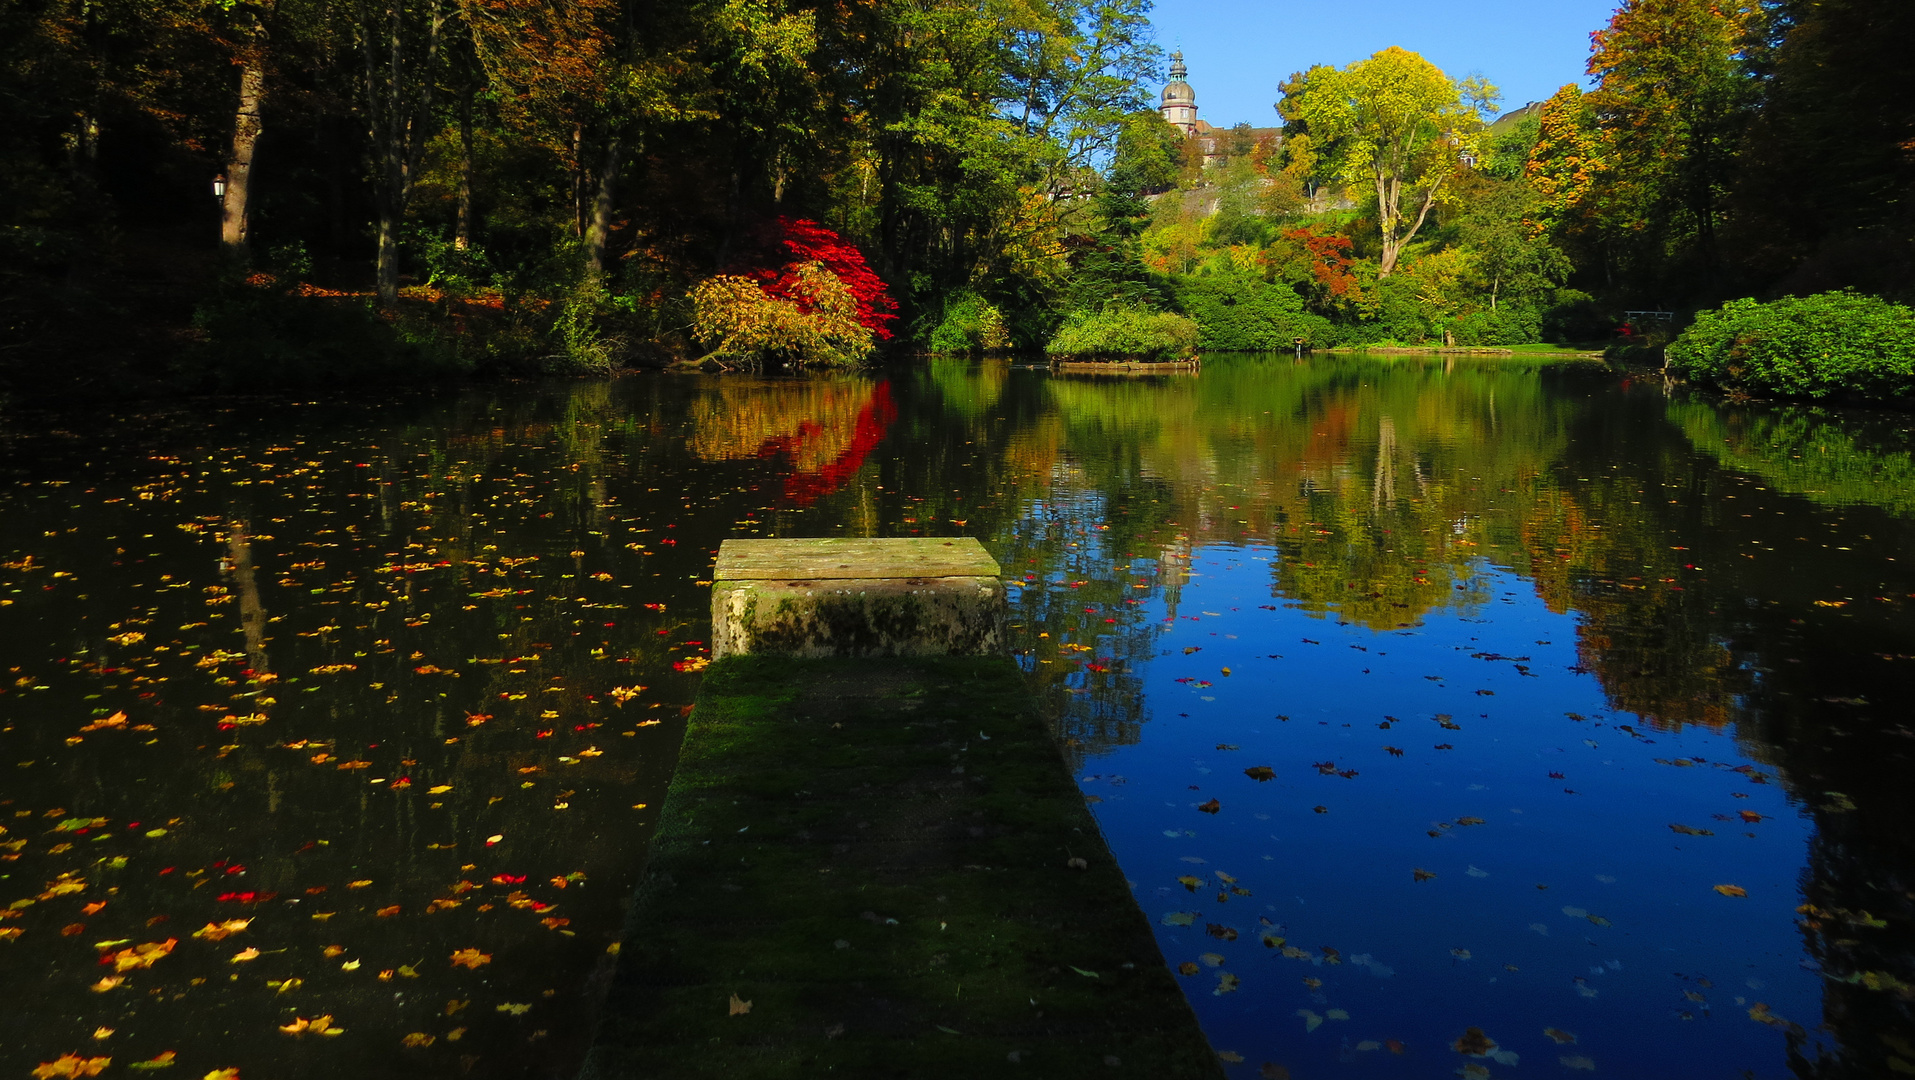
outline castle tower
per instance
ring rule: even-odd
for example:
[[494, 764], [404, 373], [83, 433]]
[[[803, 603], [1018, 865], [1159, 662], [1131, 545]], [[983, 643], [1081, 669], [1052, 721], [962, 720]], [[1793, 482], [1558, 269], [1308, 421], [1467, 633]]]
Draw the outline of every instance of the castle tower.
[[1181, 51], [1176, 51], [1171, 56], [1170, 80], [1165, 86], [1162, 93], [1161, 113], [1167, 121], [1188, 136], [1192, 133], [1197, 122], [1197, 108], [1194, 92], [1187, 81], [1187, 69]]

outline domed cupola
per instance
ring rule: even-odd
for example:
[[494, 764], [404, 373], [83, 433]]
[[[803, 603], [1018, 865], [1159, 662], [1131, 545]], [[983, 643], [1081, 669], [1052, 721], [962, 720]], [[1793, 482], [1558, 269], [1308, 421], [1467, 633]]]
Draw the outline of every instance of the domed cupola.
[[1166, 84], [1162, 93], [1161, 111], [1166, 121], [1179, 128], [1187, 135], [1193, 130], [1197, 117], [1197, 109], [1194, 92], [1187, 81], [1188, 72], [1181, 51], [1171, 54], [1170, 81]]

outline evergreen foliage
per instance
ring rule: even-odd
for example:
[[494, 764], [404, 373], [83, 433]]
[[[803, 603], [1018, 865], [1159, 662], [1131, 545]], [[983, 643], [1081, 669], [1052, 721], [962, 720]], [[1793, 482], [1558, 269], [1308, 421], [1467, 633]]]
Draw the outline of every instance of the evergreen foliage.
[[1184, 312], [1197, 323], [1200, 333], [1199, 344], [1202, 349], [1229, 351], [1290, 351], [1300, 338], [1309, 348], [1340, 344], [1344, 336], [1328, 319], [1305, 311], [1301, 297], [1287, 286], [1244, 275], [1209, 275], [1177, 278], [1176, 297]]
[[1715, 311], [1705, 312], [1667, 348], [1669, 371], [1682, 377], [1733, 391], [1819, 399], [1852, 394], [1871, 399], [1903, 399], [1915, 397], [1915, 310], [1855, 292], [1841, 291], [1805, 297], [1789, 297], [1766, 303], [1745, 299], [1730, 301]]
[[1197, 323], [1187, 317], [1173, 313], [1114, 306], [1099, 312], [1080, 312], [1067, 317], [1046, 348], [1051, 355], [1085, 359], [1165, 361], [1184, 358], [1194, 354], [1203, 334]]

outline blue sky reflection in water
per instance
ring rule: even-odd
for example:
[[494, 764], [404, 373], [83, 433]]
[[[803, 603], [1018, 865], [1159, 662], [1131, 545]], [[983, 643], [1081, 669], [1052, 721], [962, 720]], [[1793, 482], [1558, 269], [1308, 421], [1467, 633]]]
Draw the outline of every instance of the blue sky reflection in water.
[[0, 434], [0, 769], [0, 1069], [20, 1075], [75, 1050], [129, 1064], [175, 1051], [181, 1075], [565, 1077], [576, 1068], [703, 657], [711, 554], [726, 536], [977, 535], [1019, 582], [1013, 642], [1165, 950], [1234, 1076], [1491, 1075], [1878, 1077], [1915, 1058], [1909, 694], [1915, 654], [1915, 447], [1907, 416], [1722, 403], [1580, 366], [1404, 359], [1211, 357], [1196, 377], [1088, 379], [958, 360], [807, 380], [678, 376], [317, 403], [252, 401], [63, 416], [12, 413]]
[[[1174, 607], [1150, 607], [1166, 628], [1143, 674], [1152, 720], [1138, 743], [1085, 763], [1082, 780], [1173, 964], [1197, 961], [1198, 974], [1184, 977], [1215, 1047], [1288, 1064], [1300, 1076], [1330, 1075], [1340, 1061], [1377, 1075], [1462, 1061], [1448, 1046], [1473, 1025], [1546, 1075], [1586, 1059], [1611, 1076], [1768, 1074], [1782, 1036], [1749, 1023], [1746, 1009], [1759, 1000], [1783, 1017], [1815, 1017], [1820, 979], [1803, 969], [1794, 913], [1799, 856], [1808, 831], [1779, 786], [1725, 734], [1657, 732], [1633, 714], [1611, 712], [1594, 677], [1576, 671], [1576, 618], [1548, 611], [1521, 577], [1484, 569], [1485, 604], [1388, 632], [1327, 622], [1282, 603], [1267, 611], [1272, 547], [1203, 548]], [[1176, 912], [1197, 912], [1190, 928], [1161, 925]], [[1230, 943], [1204, 932], [1213, 923], [1239, 932]], [[1716, 893], [1724, 882], [1745, 888], [1746, 900]], [[1389, 1040], [1401, 1042], [1411, 1062], [1390, 1059]], [[1578, 1036], [1570, 1046], [1543, 1034], [1551, 1028]], [[1672, 822], [1715, 835], [1675, 834]], [[1245, 775], [1268, 765], [1274, 781]]]

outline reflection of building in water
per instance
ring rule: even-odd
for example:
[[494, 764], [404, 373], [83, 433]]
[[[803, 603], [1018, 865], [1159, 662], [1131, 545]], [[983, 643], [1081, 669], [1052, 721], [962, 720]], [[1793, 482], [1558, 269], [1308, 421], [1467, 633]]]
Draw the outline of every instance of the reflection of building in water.
[[688, 441], [691, 451], [703, 460], [786, 459], [794, 470], [785, 482], [785, 496], [802, 506], [843, 486], [857, 472], [897, 414], [887, 380], [835, 379], [792, 383], [727, 383], [699, 399], [691, 411], [693, 430]]

